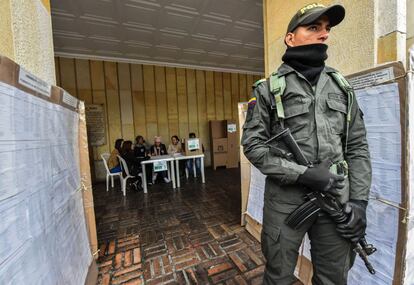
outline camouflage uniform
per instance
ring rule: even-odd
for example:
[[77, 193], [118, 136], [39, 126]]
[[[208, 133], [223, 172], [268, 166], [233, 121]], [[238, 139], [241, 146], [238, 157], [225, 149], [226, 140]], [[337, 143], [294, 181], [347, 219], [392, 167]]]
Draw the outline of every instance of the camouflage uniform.
[[[307, 168], [283, 156], [283, 152], [273, 151], [264, 142], [277, 133], [279, 125], [275, 111], [271, 109], [271, 95], [267, 81], [262, 81], [253, 89], [252, 100], [255, 104], [250, 104], [243, 130], [242, 141], [245, 155], [255, 167], [267, 176], [265, 188], [262, 239], [262, 250], [267, 261], [264, 280], [264, 284], [290, 285], [297, 280], [293, 274], [298, 255], [298, 250], [306, 231], [311, 239], [311, 252], [314, 269], [313, 284], [335, 285], [346, 284], [347, 273], [353, 262], [355, 256], [348, 241], [341, 237], [337, 232], [334, 224], [328, 216], [321, 214], [314, 221], [310, 221], [299, 229], [295, 231], [283, 223], [289, 214], [304, 202], [304, 196], [308, 191], [297, 183], [298, 176], [304, 173]], [[326, 66], [321, 73], [316, 86], [312, 87], [304, 76], [286, 64], [282, 64], [277, 72], [279, 76], [285, 76], [286, 88], [282, 96], [285, 117], [284, 121], [285, 127], [290, 129], [299, 146], [309, 161], [320, 161], [329, 159], [335, 162], [346, 160], [349, 166], [349, 172], [344, 189], [337, 193], [342, 203], [351, 199], [367, 201], [371, 182], [371, 167], [365, 128], [362, 115], [355, 98], [351, 111], [347, 150], [344, 154], [346, 134], [346, 119], [348, 98], [329, 73], [336, 71]]]

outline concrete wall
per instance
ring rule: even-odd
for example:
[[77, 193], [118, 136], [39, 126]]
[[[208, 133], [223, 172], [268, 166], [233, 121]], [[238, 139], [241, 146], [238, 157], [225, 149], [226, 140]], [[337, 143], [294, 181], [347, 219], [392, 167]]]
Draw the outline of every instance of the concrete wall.
[[54, 56], [52, 30], [50, 11], [50, 0], [0, 0], [0, 7], [1, 14], [0, 21], [0, 54], [4, 55], [12, 59], [32, 73], [51, 84], [55, 84]]
[[[319, 2], [326, 5], [338, 3], [344, 6], [346, 10], [346, 17], [340, 25], [332, 29], [328, 43], [329, 47], [327, 64], [336, 68], [346, 75], [360, 70], [369, 68], [384, 62], [398, 60], [405, 62], [406, 52], [406, 24], [405, 20], [406, 0], [387, 1], [383, 0], [350, 0], [336, 1], [324, 0]], [[281, 64], [281, 57], [285, 51], [284, 39], [287, 25], [297, 10], [306, 5], [310, 1], [300, 0], [287, 2], [280, 0], [264, 0], [265, 59], [266, 76]]]

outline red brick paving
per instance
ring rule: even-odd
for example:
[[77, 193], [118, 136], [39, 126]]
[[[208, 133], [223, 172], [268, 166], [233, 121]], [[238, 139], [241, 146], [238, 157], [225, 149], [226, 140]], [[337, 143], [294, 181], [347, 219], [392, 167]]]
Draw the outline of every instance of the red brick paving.
[[98, 285], [185, 284], [196, 284], [249, 285], [262, 283], [264, 264], [264, 260], [260, 250], [260, 245], [240, 224], [240, 178], [239, 169], [219, 169], [215, 171], [207, 169], [205, 186], [196, 179], [184, 180], [180, 189], [172, 190], [171, 185], [159, 184], [150, 187], [147, 195], [127, 189], [127, 196], [123, 197], [118, 185], [106, 193], [104, 184], [97, 184], [94, 188], [95, 208], [100, 252], [98, 260], [99, 274]]

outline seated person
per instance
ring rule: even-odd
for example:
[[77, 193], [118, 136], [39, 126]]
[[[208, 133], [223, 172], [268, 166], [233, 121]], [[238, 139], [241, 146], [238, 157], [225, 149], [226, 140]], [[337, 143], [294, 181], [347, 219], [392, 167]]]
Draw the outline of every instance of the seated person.
[[179, 139], [178, 136], [175, 135], [171, 137], [171, 143], [168, 147], [167, 153], [172, 155], [177, 153], [181, 153], [182, 151], [181, 144]]
[[[180, 141], [177, 135], [175, 135], [171, 137], [171, 143], [168, 148], [167, 152], [171, 155], [182, 153], [182, 146]], [[180, 176], [183, 175], [183, 172], [185, 168], [185, 161], [181, 160], [179, 160]]]
[[120, 163], [118, 159], [117, 155], [120, 155], [121, 151], [121, 147], [123, 142], [123, 139], [117, 139], [115, 142], [115, 148], [113, 149], [107, 162], [108, 166], [109, 169], [111, 173], [116, 173], [121, 172], [121, 168]]
[[[166, 147], [165, 146], [161, 141], [161, 137], [157, 136], [155, 136], [154, 139], [154, 145], [151, 146], [150, 150], [151, 156], [155, 156], [166, 155], [167, 153]], [[158, 175], [159, 174], [160, 176], [164, 181], [166, 183], [170, 182], [168, 178], [167, 177], [167, 171], [161, 171], [159, 172], [155, 172], [152, 177], [152, 182], [154, 185]]]
[[[186, 168], [189, 174], [192, 175], [193, 171], [193, 159], [187, 159], [186, 162]], [[194, 161], [195, 159], [196, 172], [199, 173], [200, 173], [201, 165], [201, 158], [195, 158]], [[189, 134], [189, 139], [196, 138], [196, 136], [194, 132], [190, 133]], [[202, 151], [204, 154], [204, 147], [202, 144]]]
[[[139, 172], [140, 174], [142, 169], [141, 166], [141, 161], [145, 158], [139, 158], [135, 157], [134, 151], [132, 149], [132, 142], [130, 141], [125, 141], [122, 145], [121, 152], [121, 156], [125, 161], [127, 164], [130, 175], [135, 176], [138, 178]], [[134, 186], [138, 187], [142, 184], [140, 183], [136, 183], [139, 181], [135, 181]]]
[[[139, 135], [135, 138], [136, 143], [134, 147], [134, 154], [136, 158], [144, 159], [146, 160], [151, 158], [148, 155], [148, 148], [144, 139], [143, 136]], [[151, 164], [147, 164], [145, 165], [146, 175], [146, 179], [151, 185], [152, 169]]]
[[143, 137], [144, 136], [138, 135], [135, 140], [136, 140], [136, 143], [134, 147], [134, 151], [135, 157], [141, 158], [145, 158], [147, 154], [146, 146], [145, 145], [145, 141]]

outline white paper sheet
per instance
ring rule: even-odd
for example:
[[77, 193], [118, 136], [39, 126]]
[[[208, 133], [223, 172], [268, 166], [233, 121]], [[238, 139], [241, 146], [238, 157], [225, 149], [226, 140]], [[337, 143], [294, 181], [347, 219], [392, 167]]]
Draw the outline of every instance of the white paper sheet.
[[89, 246], [80, 188], [80, 177], [78, 143], [78, 114], [61, 106], [43, 100], [0, 82], [0, 256], [0, 284], [63, 284], [83, 284], [92, 258]]
[[248, 214], [254, 219], [260, 223], [262, 223], [263, 217], [263, 203], [265, 186], [265, 182], [266, 176], [261, 173], [257, 168], [251, 165], [251, 173], [250, 186], [248, 202], [247, 209]]
[[414, 132], [413, 128], [414, 124], [414, 73], [414, 44], [409, 51], [409, 69], [412, 72], [407, 75], [408, 79], [408, 92], [407, 97], [408, 103], [408, 107], [410, 111], [408, 115], [408, 124], [409, 128], [408, 133], [409, 138], [408, 143], [408, 148], [410, 152], [409, 157], [408, 177], [409, 185], [408, 198], [410, 207], [407, 214], [408, 218], [408, 233], [406, 251], [405, 261], [406, 265], [405, 270], [404, 285], [414, 285], [414, 156], [413, 152], [414, 148]]

